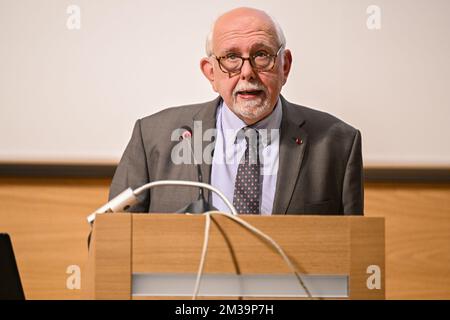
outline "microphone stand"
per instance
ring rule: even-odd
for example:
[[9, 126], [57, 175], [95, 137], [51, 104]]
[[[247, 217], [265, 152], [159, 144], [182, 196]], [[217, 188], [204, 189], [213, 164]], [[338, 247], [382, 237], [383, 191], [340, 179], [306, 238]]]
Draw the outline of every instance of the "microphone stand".
[[[178, 210], [177, 213], [201, 213], [218, 210], [210, 204], [205, 198], [203, 188], [199, 188], [199, 194], [197, 200]], [[180, 136], [180, 140], [185, 140], [189, 145], [189, 149], [192, 154], [192, 158], [196, 167], [197, 171], [197, 180], [199, 183], [203, 183], [203, 178], [200, 165], [196, 160], [194, 150], [191, 142], [192, 138], [192, 132], [191, 128], [187, 126], [182, 126], [184, 127], [180, 128], [185, 130]]]

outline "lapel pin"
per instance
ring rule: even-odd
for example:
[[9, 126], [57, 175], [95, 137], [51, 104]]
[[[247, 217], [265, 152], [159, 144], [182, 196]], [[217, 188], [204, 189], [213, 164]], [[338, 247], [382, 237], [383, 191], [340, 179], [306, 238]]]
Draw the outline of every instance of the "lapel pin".
[[295, 140], [296, 144], [300, 145], [304, 142], [303, 141], [302, 139], [297, 137], [298, 138], [292, 138]]

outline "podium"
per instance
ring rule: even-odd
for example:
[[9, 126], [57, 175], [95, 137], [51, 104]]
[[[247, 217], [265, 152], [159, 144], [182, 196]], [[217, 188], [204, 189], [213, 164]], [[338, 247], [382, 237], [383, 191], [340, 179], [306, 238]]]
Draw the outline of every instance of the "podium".
[[[87, 275], [83, 277], [83, 289], [84, 299], [191, 299], [199, 266], [204, 236], [205, 216], [177, 214], [144, 214], [113, 213], [98, 215], [94, 224], [88, 260]], [[280, 245], [299, 271], [312, 296], [319, 299], [385, 299], [385, 249], [384, 218], [353, 216], [322, 216], [282, 215], [266, 216], [240, 215], [241, 218], [270, 236]], [[212, 216], [208, 249], [198, 299], [302, 299], [307, 297], [292, 272], [274, 248], [264, 239], [224, 216]]]

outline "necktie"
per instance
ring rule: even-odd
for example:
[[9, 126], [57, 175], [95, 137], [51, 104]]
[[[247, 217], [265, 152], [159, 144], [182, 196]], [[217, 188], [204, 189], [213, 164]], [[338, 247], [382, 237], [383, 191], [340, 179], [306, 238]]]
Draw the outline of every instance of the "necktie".
[[238, 167], [235, 183], [235, 186], [233, 200], [233, 204], [238, 213], [247, 214], [257, 214], [260, 210], [260, 192], [261, 188], [260, 181], [260, 170], [259, 147], [258, 149], [259, 141], [259, 137], [258, 132], [254, 129], [248, 128], [244, 128], [239, 134], [243, 133], [246, 141], [246, 149]]

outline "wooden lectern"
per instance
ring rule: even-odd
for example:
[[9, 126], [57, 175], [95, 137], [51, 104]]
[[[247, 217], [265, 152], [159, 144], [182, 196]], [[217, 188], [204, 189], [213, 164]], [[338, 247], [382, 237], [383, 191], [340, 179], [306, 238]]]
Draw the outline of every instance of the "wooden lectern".
[[[87, 276], [83, 285], [85, 298], [96, 299], [144, 299], [191, 298], [199, 265], [204, 236], [205, 216], [177, 214], [137, 214], [116, 213], [98, 215], [94, 225], [89, 254]], [[284, 250], [297, 267], [313, 297], [328, 299], [385, 299], [385, 249], [384, 218], [373, 218], [353, 216], [315, 216], [289, 215], [261, 216], [241, 215], [240, 217], [273, 238]], [[200, 299], [233, 298], [305, 298], [304, 293], [285, 262], [268, 242], [224, 216], [213, 216], [211, 226], [208, 250], [199, 295]]]

